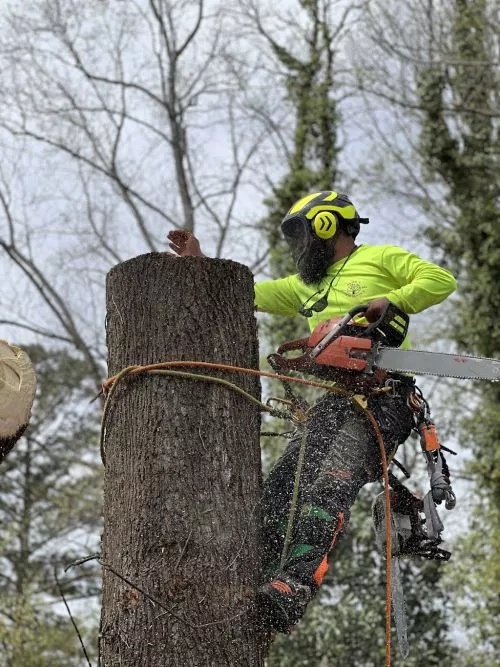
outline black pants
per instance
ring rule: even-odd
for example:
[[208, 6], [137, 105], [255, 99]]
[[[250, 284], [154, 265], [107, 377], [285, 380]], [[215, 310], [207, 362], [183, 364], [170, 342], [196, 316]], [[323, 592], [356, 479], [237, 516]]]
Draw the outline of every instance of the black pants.
[[[304, 584], [318, 589], [327, 570], [327, 557], [338, 536], [349, 520], [349, 511], [361, 488], [367, 483], [377, 480], [382, 474], [380, 450], [371, 424], [364, 413], [348, 399], [327, 393], [310, 410], [306, 427], [306, 443], [305, 458], [301, 475], [292, 541], [282, 571]], [[274, 466], [264, 485], [263, 505], [264, 521], [264, 577], [269, 578], [278, 571], [288, 522], [298, 457], [303, 435], [302, 426], [293, 436], [283, 454]], [[412, 413], [407, 404], [408, 386], [399, 391], [399, 395], [381, 394], [368, 398], [368, 405], [380, 427], [388, 456], [409, 436], [412, 426]]]

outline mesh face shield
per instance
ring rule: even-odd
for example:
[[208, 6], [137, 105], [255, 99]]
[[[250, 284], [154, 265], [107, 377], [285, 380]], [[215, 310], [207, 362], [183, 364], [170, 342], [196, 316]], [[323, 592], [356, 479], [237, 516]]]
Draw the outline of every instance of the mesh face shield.
[[281, 226], [282, 232], [287, 243], [290, 248], [293, 257], [295, 261], [299, 260], [309, 248], [312, 240], [312, 236], [310, 222], [299, 215], [286, 219]]

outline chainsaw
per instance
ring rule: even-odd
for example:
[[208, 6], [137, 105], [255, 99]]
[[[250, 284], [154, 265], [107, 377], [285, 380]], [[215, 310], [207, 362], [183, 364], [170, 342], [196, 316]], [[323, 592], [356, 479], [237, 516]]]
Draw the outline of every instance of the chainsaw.
[[[288, 342], [280, 346], [275, 354], [269, 355], [268, 360], [273, 368], [284, 370], [294, 370], [332, 379], [341, 378], [348, 382], [350, 378], [358, 383], [382, 383], [388, 372], [495, 381], [500, 380], [500, 360], [480, 357], [399, 348], [408, 331], [409, 317], [392, 303], [388, 303], [378, 320], [368, 326], [357, 323], [352, 319], [367, 311], [368, 305], [358, 305], [341, 318], [333, 318], [318, 324], [309, 337]], [[301, 356], [287, 357], [283, 353], [302, 351]]]

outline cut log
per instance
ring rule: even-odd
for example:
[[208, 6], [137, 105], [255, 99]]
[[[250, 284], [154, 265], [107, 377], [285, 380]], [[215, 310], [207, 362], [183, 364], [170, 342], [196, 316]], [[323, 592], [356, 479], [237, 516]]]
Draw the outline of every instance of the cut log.
[[0, 339], [0, 464], [28, 426], [36, 388], [36, 377], [34, 368], [28, 356], [21, 348], [11, 345]]

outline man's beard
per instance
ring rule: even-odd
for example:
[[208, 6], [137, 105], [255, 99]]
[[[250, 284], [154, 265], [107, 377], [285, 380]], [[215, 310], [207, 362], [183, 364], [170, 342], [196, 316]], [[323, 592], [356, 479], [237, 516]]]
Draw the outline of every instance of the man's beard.
[[333, 255], [333, 249], [328, 248], [322, 240], [313, 239], [305, 252], [301, 254], [296, 263], [299, 276], [304, 283], [309, 284], [319, 283], [327, 274], [327, 270], [331, 263]]

